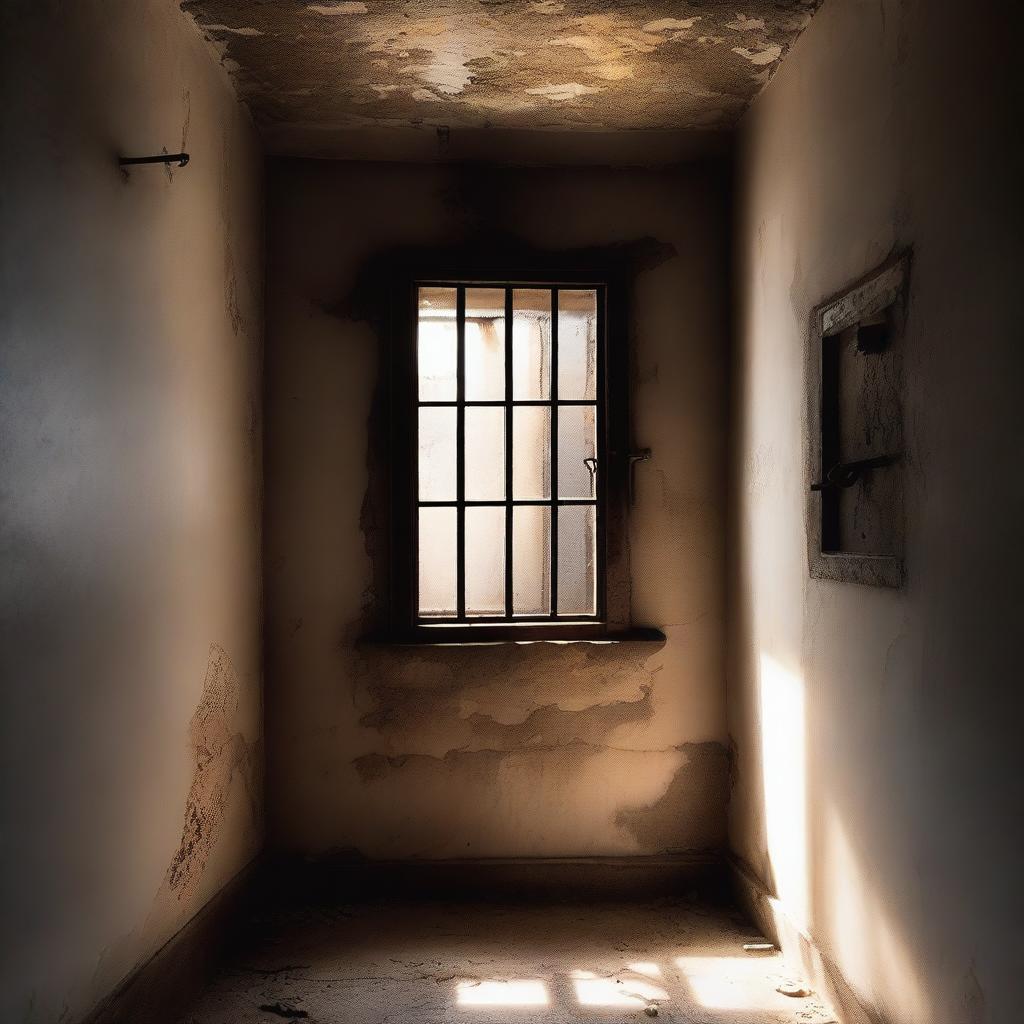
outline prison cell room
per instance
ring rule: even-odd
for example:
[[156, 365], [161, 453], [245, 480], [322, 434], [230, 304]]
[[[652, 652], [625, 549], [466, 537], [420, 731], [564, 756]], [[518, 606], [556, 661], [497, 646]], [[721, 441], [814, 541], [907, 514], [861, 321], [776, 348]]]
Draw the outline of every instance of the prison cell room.
[[1019, 527], [1023, 514], [1019, 270], [1024, 211], [1018, 52], [1024, 9], [1001, 0], [634, 0], [5, 0], [0, 5], [0, 752], [0, 1022], [15, 1024], [629, 1024], [1021, 1024], [1022, 821]]

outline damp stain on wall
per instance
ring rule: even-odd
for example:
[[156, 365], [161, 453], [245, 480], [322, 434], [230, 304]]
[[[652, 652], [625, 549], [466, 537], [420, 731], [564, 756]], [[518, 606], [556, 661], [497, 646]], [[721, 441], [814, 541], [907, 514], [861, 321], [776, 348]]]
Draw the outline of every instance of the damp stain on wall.
[[[603, 832], [617, 837], [609, 849], [647, 854], [718, 848], [724, 840], [725, 807], [728, 799], [728, 758], [721, 744], [651, 742], [657, 702], [656, 687], [662, 668], [659, 645], [628, 643], [607, 646], [582, 643], [398, 649], [364, 645], [354, 666], [354, 699], [365, 741], [351, 765], [373, 812], [420, 797], [428, 806], [447, 801], [447, 828], [458, 829], [461, 820], [472, 816], [481, 835], [466, 834], [467, 854], [488, 848], [489, 832], [502, 833], [508, 820], [549, 835], [566, 831], [559, 819], [585, 821], [604, 820]], [[451, 856], [456, 850], [450, 836], [428, 822], [424, 853]], [[491, 823], [477, 817], [482, 800], [494, 811]], [[607, 786], [608, 777], [632, 779], [629, 787]], [[387, 831], [392, 815], [384, 809], [379, 815]]]
[[730, 788], [729, 756], [725, 746], [716, 742], [685, 744], [678, 748], [685, 757], [663, 794], [649, 806], [621, 810], [616, 817], [616, 824], [626, 829], [643, 849], [664, 851], [720, 848], [726, 844], [726, 829], [722, 810], [728, 803]]

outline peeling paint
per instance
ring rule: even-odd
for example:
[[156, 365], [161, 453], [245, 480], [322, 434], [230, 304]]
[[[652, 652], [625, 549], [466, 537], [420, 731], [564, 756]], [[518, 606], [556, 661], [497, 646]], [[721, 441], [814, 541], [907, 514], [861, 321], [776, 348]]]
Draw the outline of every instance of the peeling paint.
[[770, 64], [778, 60], [782, 54], [782, 50], [781, 46], [774, 45], [759, 51], [754, 51], [748, 48], [734, 47], [731, 51], [743, 57], [753, 64], [760, 66]]
[[222, 32], [244, 37], [255, 37], [262, 36], [264, 32], [252, 27], [234, 27], [223, 24], [209, 24], [203, 26], [205, 31], [218, 32]]
[[[244, 736], [234, 728], [240, 697], [240, 682], [229, 657], [222, 647], [212, 643], [201, 698], [190, 725], [190, 738], [195, 757], [195, 769], [186, 802], [181, 840], [167, 871], [163, 889], [180, 902], [193, 896], [224, 824], [230, 790], [236, 778], [240, 779], [253, 801], [253, 758]], [[253, 820], [258, 816], [254, 806]]]
[[316, 13], [321, 14], [326, 16], [364, 14], [369, 11], [365, 3], [357, 2], [343, 2], [335, 4], [313, 4], [307, 5], [307, 9]]
[[527, 94], [540, 96], [555, 101], [564, 101], [578, 98], [585, 95], [595, 94], [602, 91], [602, 87], [590, 87], [577, 83], [569, 83], [560, 85], [549, 85], [525, 90]]
[[700, 15], [685, 19], [665, 18], [650, 22], [643, 26], [643, 31], [652, 33], [656, 33], [671, 30], [690, 30], [700, 19]]
[[[240, 0], [180, 0], [206, 33], [216, 36], [239, 89], [262, 128], [303, 133], [366, 126], [416, 126], [615, 129], [721, 127], [731, 126], [764, 84], [759, 68], [774, 67], [816, 10], [819, 0], [757, 0], [742, 11], [673, 4], [654, 0], [630, 8], [601, 0], [573, 6], [558, 0], [512, 0], [508, 3], [456, 0], [440, 8], [426, 0], [346, 0], [298, 5], [254, 4]], [[693, 87], [674, 93], [664, 85], [683, 80]], [[738, 32], [749, 45], [734, 48]]]
[[763, 18], [759, 18], [749, 17], [745, 14], [739, 13], [734, 21], [726, 23], [726, 27], [740, 32], [755, 31], [759, 31], [763, 32], [765, 29], [765, 22]]

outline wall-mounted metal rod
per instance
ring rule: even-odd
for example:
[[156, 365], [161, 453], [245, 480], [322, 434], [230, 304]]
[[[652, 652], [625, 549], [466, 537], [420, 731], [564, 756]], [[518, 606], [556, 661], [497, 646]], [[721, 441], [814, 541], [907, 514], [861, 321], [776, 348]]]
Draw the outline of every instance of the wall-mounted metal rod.
[[852, 486], [860, 479], [863, 474], [872, 470], [890, 466], [898, 462], [902, 456], [902, 451], [871, 458], [836, 464], [826, 473], [823, 480], [811, 483], [810, 487], [811, 491], [821, 491], [831, 488], [847, 488]]
[[152, 156], [140, 157], [123, 157], [119, 158], [119, 164], [123, 166], [161, 163], [165, 164], [177, 163], [178, 167], [183, 167], [188, 164], [190, 157], [188, 153], [181, 152], [173, 154], [164, 154]]

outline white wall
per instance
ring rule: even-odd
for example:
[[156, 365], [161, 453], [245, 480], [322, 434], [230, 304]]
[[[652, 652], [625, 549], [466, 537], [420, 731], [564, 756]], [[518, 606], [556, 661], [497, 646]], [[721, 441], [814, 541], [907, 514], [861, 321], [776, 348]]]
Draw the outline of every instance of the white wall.
[[[1003, 4], [964, 5], [945, 0], [828, 0], [741, 124], [738, 176], [738, 331], [734, 391], [736, 437], [728, 678], [731, 731], [738, 755], [732, 814], [732, 846], [780, 899], [783, 911], [836, 963], [859, 1001], [882, 1021], [921, 1024], [1009, 1024], [1020, 1019], [1023, 890], [1018, 882], [1024, 796], [1016, 756], [1023, 705], [1020, 688], [1021, 558], [1016, 539], [1024, 508], [1019, 462], [1022, 361], [1018, 295], [1022, 218], [1019, 84], [1013, 70], [1020, 17]], [[873, 268], [898, 246], [914, 246], [907, 341], [907, 585], [897, 592], [809, 579], [805, 548], [805, 343], [810, 309]]]
[[[0, 92], [4, 97], [0, 147], [0, 619], [0, 748], [2, 784], [0, 1019], [30, 1022], [76, 1020], [175, 931], [251, 858], [261, 838], [259, 605], [261, 276], [261, 160], [255, 136], [214, 57], [177, 5], [163, 0], [12, 0], [0, 13]], [[161, 151], [190, 150], [192, 164], [169, 175], [161, 165], [120, 175], [115, 156]]]

